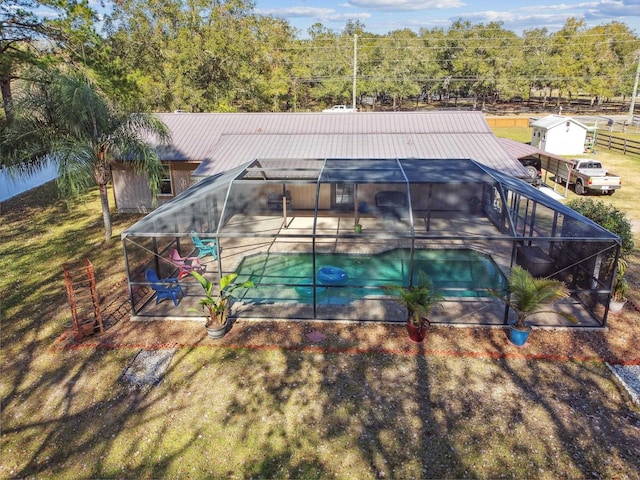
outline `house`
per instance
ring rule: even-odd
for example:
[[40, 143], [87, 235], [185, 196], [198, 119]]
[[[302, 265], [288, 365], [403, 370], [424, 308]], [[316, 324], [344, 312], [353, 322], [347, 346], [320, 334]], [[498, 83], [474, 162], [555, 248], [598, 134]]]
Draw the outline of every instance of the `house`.
[[571, 118], [558, 115], [550, 115], [532, 122], [531, 126], [533, 130], [532, 135], [531, 145], [547, 152], [559, 155], [574, 155], [584, 153], [586, 139], [589, 128], [578, 121]]
[[170, 200], [193, 184], [201, 180], [233, 169], [257, 158], [282, 160], [319, 159], [459, 159], [468, 158], [506, 174], [520, 178], [527, 178], [527, 172], [517, 160], [507, 151], [493, 134], [481, 112], [372, 112], [329, 115], [318, 113], [162, 113], [157, 115], [172, 131], [172, 144], [158, 149], [161, 160], [165, 166], [166, 175], [160, 186], [161, 194], [154, 205], [146, 177], [138, 174], [124, 162], [112, 169], [116, 208], [121, 212], [146, 212]]

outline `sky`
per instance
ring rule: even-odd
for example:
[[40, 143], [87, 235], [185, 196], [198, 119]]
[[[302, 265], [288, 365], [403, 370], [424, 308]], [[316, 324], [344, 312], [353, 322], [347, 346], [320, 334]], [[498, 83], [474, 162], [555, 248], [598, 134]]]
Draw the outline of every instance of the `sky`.
[[273, 0], [256, 0], [256, 12], [283, 18], [300, 31], [300, 37], [304, 38], [309, 27], [318, 21], [325, 27], [340, 33], [348, 19], [361, 21], [369, 33], [384, 34], [394, 30], [408, 28], [417, 32], [422, 28], [430, 29], [436, 27], [446, 29], [457, 19], [467, 20], [474, 24], [502, 21], [504, 28], [521, 35], [524, 30], [546, 27], [550, 33], [559, 30], [570, 17], [584, 19], [588, 28], [614, 21], [625, 22], [638, 36], [640, 32], [640, 0], [599, 0], [591, 1], [569, 0], [563, 2], [559, 0], [465, 0]]

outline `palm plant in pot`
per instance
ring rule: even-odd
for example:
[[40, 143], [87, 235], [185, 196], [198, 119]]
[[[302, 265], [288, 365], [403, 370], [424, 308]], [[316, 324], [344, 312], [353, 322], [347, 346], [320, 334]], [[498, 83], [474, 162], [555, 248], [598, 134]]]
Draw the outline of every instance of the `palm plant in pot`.
[[441, 302], [444, 298], [442, 295], [433, 289], [431, 280], [425, 273], [421, 271], [418, 276], [418, 280], [415, 284], [408, 286], [391, 285], [383, 287], [385, 289], [396, 295], [396, 300], [407, 309], [408, 316], [406, 326], [410, 339], [418, 343], [423, 341], [430, 323], [428, 316], [433, 308], [441, 306]]
[[569, 293], [564, 283], [558, 280], [533, 277], [528, 271], [517, 265], [511, 268], [508, 283], [508, 292], [505, 296], [495, 290], [488, 290], [492, 295], [501, 300], [516, 313], [517, 320], [510, 322], [509, 339], [516, 346], [523, 346], [531, 332], [532, 326], [527, 320], [531, 315], [542, 313], [556, 313], [575, 323], [577, 321], [573, 315], [560, 311], [546, 308], [546, 306], [560, 299], [568, 297]]
[[615, 314], [621, 312], [625, 304], [629, 286], [625, 278], [624, 278], [628, 264], [624, 258], [620, 257], [615, 265], [617, 266], [616, 276], [613, 285], [611, 297], [609, 304], [609, 312]]
[[231, 273], [224, 276], [220, 279], [220, 290], [218, 295], [214, 295], [213, 288], [213, 283], [206, 279], [198, 272], [192, 270], [191, 274], [200, 284], [205, 292], [205, 296], [199, 300], [199, 304], [202, 310], [206, 311], [208, 315], [205, 325], [208, 334], [210, 338], [219, 338], [225, 335], [228, 330], [229, 325], [228, 318], [228, 308], [229, 300], [234, 297], [234, 292], [239, 289], [251, 288], [255, 286], [254, 282], [249, 280], [239, 283], [234, 283], [239, 274]]

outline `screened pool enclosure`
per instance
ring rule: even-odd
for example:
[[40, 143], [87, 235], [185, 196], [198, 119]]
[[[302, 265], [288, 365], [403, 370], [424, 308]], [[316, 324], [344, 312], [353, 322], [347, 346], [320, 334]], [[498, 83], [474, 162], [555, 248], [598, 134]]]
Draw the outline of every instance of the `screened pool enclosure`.
[[[400, 159], [378, 160], [333, 159], [281, 160], [256, 160], [215, 177], [205, 178], [125, 231], [122, 236], [134, 319], [204, 319], [196, 304], [204, 292], [188, 271], [195, 268], [217, 285], [221, 276], [236, 271], [239, 280], [252, 279], [257, 287], [239, 292], [229, 314], [247, 319], [311, 319], [403, 322], [407, 315], [382, 286], [412, 284], [424, 271], [447, 300], [431, 314], [431, 320], [436, 323], [502, 325], [513, 315], [487, 289], [506, 291], [506, 279], [513, 264], [519, 264], [536, 276], [560, 279], [568, 285], [572, 295], [557, 306], [578, 318], [577, 327], [603, 327], [606, 323], [611, 286], [619, 253], [619, 238], [522, 181], [467, 159]], [[154, 273], [160, 278], [177, 278], [178, 292], [174, 298], [158, 291], [148, 277]], [[571, 325], [559, 314], [538, 314], [532, 322], [540, 326]]]

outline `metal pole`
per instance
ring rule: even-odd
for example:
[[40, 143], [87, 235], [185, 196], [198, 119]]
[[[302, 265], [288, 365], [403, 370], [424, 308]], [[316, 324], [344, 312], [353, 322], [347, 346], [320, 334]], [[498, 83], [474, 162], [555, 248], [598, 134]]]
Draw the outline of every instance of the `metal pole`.
[[356, 33], [354, 36], [354, 42], [353, 65], [353, 79], [352, 102], [352, 107], [356, 112], [356, 91], [357, 69], [357, 39], [358, 37]]
[[635, 102], [637, 94], [638, 86], [640, 75], [640, 58], [636, 58], [637, 63], [638, 61], [635, 77], [632, 95], [631, 99], [628, 120], [628, 124], [631, 125], [633, 124], [634, 110], [635, 106]]

